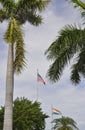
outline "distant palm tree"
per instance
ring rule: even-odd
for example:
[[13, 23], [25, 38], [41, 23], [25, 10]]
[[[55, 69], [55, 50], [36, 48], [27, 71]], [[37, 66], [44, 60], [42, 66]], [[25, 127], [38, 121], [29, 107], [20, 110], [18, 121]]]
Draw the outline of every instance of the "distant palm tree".
[[54, 123], [54, 125], [53, 130], [79, 130], [76, 125], [77, 125], [75, 121], [71, 118], [62, 116], [61, 118], [55, 119], [54, 119], [52, 123]]
[[[85, 28], [81, 28], [79, 25], [79, 27], [75, 25], [69, 25], [65, 26], [59, 33], [59, 36], [57, 38], [50, 46], [46, 51], [45, 53], [47, 56], [47, 58], [53, 60], [53, 63], [51, 64], [47, 73], [48, 76], [50, 81], [57, 82], [55, 81], [59, 80], [66, 65], [70, 62], [73, 57], [75, 58], [75, 62], [73, 63], [71, 74], [71, 79], [74, 84], [78, 84], [80, 82], [81, 76], [85, 77]], [[75, 7], [81, 7], [81, 9], [82, 13], [81, 13], [85, 21], [85, 3], [84, 3], [79, 0], [71, 0], [71, 2], [73, 2]]]
[[8, 51], [8, 59], [7, 68], [6, 85], [6, 89], [5, 106], [4, 124], [3, 130], [12, 130], [12, 126], [13, 126], [12, 122], [13, 114], [13, 98], [14, 80], [14, 72], [18, 73], [17, 74], [21, 73], [21, 71], [25, 65], [25, 54], [24, 43], [22, 31], [21, 26], [23, 23], [24, 25], [26, 21], [33, 25], [37, 26], [38, 25], [42, 23], [42, 19], [41, 15], [38, 14], [43, 11], [48, 4], [49, 2], [49, 0], [44, 1], [42, 0], [16, 0], [18, 1], [12, 0], [0, 0], [0, 22], [7, 20], [8, 24], [8, 26], [4, 36], [4, 40], [8, 43], [9, 48]]

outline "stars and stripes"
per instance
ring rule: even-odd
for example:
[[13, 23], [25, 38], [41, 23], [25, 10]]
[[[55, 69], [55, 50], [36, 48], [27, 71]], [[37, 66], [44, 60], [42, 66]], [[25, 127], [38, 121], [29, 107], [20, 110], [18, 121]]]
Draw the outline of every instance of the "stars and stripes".
[[38, 72], [37, 75], [37, 81], [40, 82], [42, 82], [45, 86], [46, 84], [44, 80]]

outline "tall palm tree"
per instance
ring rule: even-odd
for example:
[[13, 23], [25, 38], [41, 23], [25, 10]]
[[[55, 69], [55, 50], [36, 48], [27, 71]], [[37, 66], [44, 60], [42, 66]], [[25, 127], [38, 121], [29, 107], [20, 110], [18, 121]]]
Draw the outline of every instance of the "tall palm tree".
[[35, 26], [37, 26], [42, 23], [42, 18], [40, 14], [40, 12], [42, 12], [48, 4], [49, 2], [49, 0], [29, 0], [0, 0], [0, 22], [2, 22], [7, 19], [8, 25], [7, 29], [4, 35], [4, 39], [8, 44], [8, 58], [7, 67], [6, 84], [6, 88], [5, 105], [4, 123], [4, 125], [3, 130], [12, 130], [12, 126], [13, 126], [12, 122], [13, 116], [13, 97], [14, 79], [14, 72], [18, 74], [22, 72], [24, 65], [25, 67], [25, 54], [24, 43], [22, 31], [21, 26], [23, 23], [24, 25], [26, 21]]
[[[81, 80], [81, 76], [85, 77], [85, 28], [83, 27], [82, 27], [75, 25], [69, 25], [65, 26], [59, 33], [59, 36], [57, 38], [50, 46], [46, 51], [45, 53], [47, 56], [47, 58], [53, 60], [53, 62], [50, 66], [48, 70], [47, 75], [48, 76], [50, 81], [55, 82], [60, 79], [60, 78], [65, 67], [71, 60], [73, 58], [75, 58], [75, 62], [73, 64], [71, 70], [72, 68], [71, 75], [71, 79], [74, 84], [78, 84]], [[81, 13], [84, 19], [85, 19], [85, 3], [84, 3], [79, 0], [71, 0], [72, 3], [73, 1], [74, 6], [77, 7], [81, 8]]]
[[52, 123], [54, 123], [54, 125], [53, 130], [79, 130], [76, 125], [77, 125], [75, 121], [71, 118], [62, 116], [61, 118], [54, 119]]

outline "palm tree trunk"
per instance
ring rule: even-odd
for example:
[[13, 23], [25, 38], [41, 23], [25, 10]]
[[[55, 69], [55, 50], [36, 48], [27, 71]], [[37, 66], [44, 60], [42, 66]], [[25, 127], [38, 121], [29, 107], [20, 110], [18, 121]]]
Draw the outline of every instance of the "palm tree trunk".
[[13, 63], [13, 44], [11, 43], [9, 44], [8, 55], [7, 69], [6, 82], [6, 91], [5, 102], [5, 106], [4, 119], [4, 123], [3, 130], [12, 130], [13, 128], [13, 94], [14, 82], [14, 78]]

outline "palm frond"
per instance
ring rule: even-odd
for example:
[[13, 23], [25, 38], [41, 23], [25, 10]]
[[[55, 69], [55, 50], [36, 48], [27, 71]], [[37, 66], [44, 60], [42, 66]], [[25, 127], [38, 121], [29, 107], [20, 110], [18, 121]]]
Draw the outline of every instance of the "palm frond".
[[74, 26], [67, 26], [59, 32], [60, 35], [58, 37], [52, 44], [48, 49], [45, 54], [46, 54], [48, 59], [52, 59], [53, 61], [52, 65], [49, 68], [48, 72], [47, 73], [48, 78], [49, 76], [50, 81], [56, 82], [56, 80], [59, 80], [64, 68], [70, 61], [76, 53], [77, 52], [81, 49], [79, 48], [83, 48], [84, 47], [85, 31], [77, 28]]
[[74, 7], [79, 7], [85, 10], [85, 3], [80, 0], [71, 0], [72, 3], [74, 3]]
[[26, 64], [25, 59], [25, 48], [24, 50], [25, 46], [24, 48], [24, 43], [23, 39], [22, 30], [18, 22], [18, 20], [17, 22], [14, 18], [14, 35], [16, 36], [15, 39], [15, 56], [14, 65], [14, 69], [15, 73], [19, 74], [19, 72], [20, 74]]
[[37, 8], [37, 11], [41, 11], [40, 12], [44, 10], [47, 5], [49, 4], [50, 0], [33, 0], [31, 8], [33, 9], [31, 10], [36, 10]]
[[[59, 36], [57, 38], [50, 46], [46, 51], [45, 54], [46, 54], [48, 59], [53, 59], [57, 57], [59, 55], [60, 55], [61, 52], [71, 49], [69, 50], [72, 50], [75, 54], [76, 52], [80, 47], [81, 46], [82, 47], [81, 40], [83, 42], [84, 41], [84, 37], [83, 30], [80, 29], [82, 28], [77, 28], [77, 26], [69, 25], [65, 26], [59, 33]], [[83, 33], [83, 38], [82, 36]]]
[[0, 22], [4, 22], [2, 21], [9, 19], [10, 16], [7, 14], [7, 12], [1, 9], [0, 12]]
[[81, 14], [81, 16], [83, 20], [83, 24], [85, 24], [85, 11], [82, 11]]
[[6, 12], [7, 14], [11, 15], [14, 9], [15, 5], [15, 4], [14, 0], [0, 0], [0, 2], [3, 8]]
[[[71, 4], [72, 2], [74, 6], [76, 9], [76, 7], [80, 9], [81, 13], [81, 16], [85, 22], [85, 13], [84, 9], [85, 11], [85, 3], [80, 0], [70, 0]], [[85, 23], [84, 21], [83, 24], [85, 24]]]
[[49, 0], [45, 1], [40, 0], [36, 1], [38, 0], [31, 0], [33, 1], [27, 0], [29, 1], [23, 0], [19, 0], [16, 4], [16, 11], [15, 16], [18, 21], [22, 24], [26, 22], [27, 21], [36, 26], [42, 23], [42, 19], [41, 15], [37, 14], [41, 11], [43, 11], [48, 4], [49, 2]]
[[24, 66], [26, 66], [25, 57], [25, 53], [23, 40], [20, 38], [16, 41], [15, 54], [14, 66], [14, 70], [16, 74], [22, 73], [20, 72], [22, 71]]
[[35, 11], [40, 11], [44, 10], [47, 5], [49, 4], [50, 0], [31, 0], [33, 1], [27, 0], [29, 1], [25, 0], [19, 0], [17, 3], [17, 8], [18, 6], [17, 11], [20, 10], [23, 6], [25, 10], [29, 10], [30, 12], [30, 10], [34, 12]]
[[[34, 14], [33, 12], [26, 12], [22, 11], [22, 14], [20, 11], [20, 14], [16, 15], [18, 16], [15, 16], [17, 20], [18, 20], [20, 24], [24, 24], [27, 20], [30, 24], [37, 26], [42, 23], [42, 19], [41, 15]], [[18, 11], [18, 13], [19, 13], [19, 12]]]
[[42, 23], [42, 17], [40, 15], [36, 15], [31, 13], [29, 13], [27, 17], [28, 22], [29, 22], [33, 25], [37, 26]]
[[73, 83], [78, 84], [80, 81], [80, 75], [84, 76], [85, 78], [85, 48], [83, 48], [81, 49], [76, 61], [76, 62], [77, 63], [72, 66], [71, 79]]
[[17, 37], [17, 33], [16, 20], [13, 18], [11, 18], [10, 23], [9, 21], [8, 27], [4, 35], [4, 40], [8, 43], [13, 43], [11, 44], [15, 43]]
[[55, 123], [53, 129], [54, 127], [54, 130], [57, 130], [55, 129], [60, 130], [63, 130], [68, 129], [66, 130], [71, 130], [76, 129], [74, 130], [79, 130], [77, 126], [75, 125], [77, 125], [75, 121], [71, 118], [69, 117], [65, 117], [63, 116], [62, 118], [58, 118], [53, 120], [53, 123]]
[[78, 58], [78, 61], [79, 71], [85, 78], [85, 48], [82, 48], [80, 51]]
[[6, 42], [11, 44], [15, 44], [16, 48], [15, 46], [15, 56], [14, 67], [14, 71], [17, 73], [21, 73], [21, 71], [25, 65], [25, 56], [24, 43], [23, 39], [22, 32], [21, 28], [18, 22], [13, 18], [14, 19], [11, 19], [10, 23], [6, 32], [4, 36], [4, 38]]
[[75, 85], [79, 83], [80, 81], [80, 77], [77, 64], [74, 64], [72, 67], [71, 75], [71, 79], [72, 81]]

